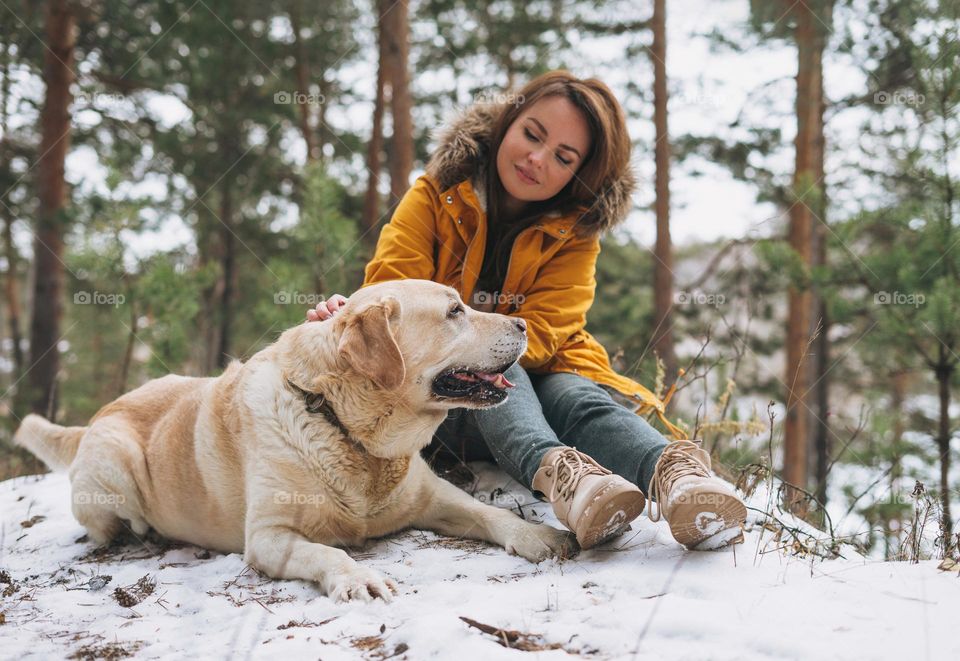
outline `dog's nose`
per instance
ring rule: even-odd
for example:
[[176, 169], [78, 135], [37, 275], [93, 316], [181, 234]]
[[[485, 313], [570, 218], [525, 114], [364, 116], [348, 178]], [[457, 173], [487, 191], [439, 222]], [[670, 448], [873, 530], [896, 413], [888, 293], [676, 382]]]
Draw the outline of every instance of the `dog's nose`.
[[520, 318], [515, 318], [514, 321], [516, 326], [522, 334], [525, 334], [527, 329], [527, 323], [524, 319]]

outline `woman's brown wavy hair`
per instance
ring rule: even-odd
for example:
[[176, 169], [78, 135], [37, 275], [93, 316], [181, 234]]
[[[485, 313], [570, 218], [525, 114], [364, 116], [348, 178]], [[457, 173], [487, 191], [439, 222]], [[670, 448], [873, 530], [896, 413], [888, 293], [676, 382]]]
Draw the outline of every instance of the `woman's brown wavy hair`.
[[[603, 213], [588, 213], [606, 188], [628, 175], [631, 146], [623, 110], [608, 86], [596, 78], [580, 79], [563, 69], [546, 73], [532, 80], [511, 97], [516, 103], [505, 104], [494, 124], [491, 136], [486, 187], [488, 234], [495, 241], [489, 242], [484, 267], [486, 272], [488, 259], [498, 284], [502, 283], [514, 238], [524, 228], [534, 223], [544, 214], [553, 212], [563, 214], [581, 212], [573, 231], [582, 237], [599, 233], [604, 223]], [[581, 112], [587, 123], [590, 137], [590, 148], [571, 181], [556, 195], [550, 199], [529, 204], [519, 218], [507, 218], [502, 205], [506, 194], [497, 172], [496, 155], [507, 131], [527, 107], [544, 98], [558, 95], [567, 99]]]

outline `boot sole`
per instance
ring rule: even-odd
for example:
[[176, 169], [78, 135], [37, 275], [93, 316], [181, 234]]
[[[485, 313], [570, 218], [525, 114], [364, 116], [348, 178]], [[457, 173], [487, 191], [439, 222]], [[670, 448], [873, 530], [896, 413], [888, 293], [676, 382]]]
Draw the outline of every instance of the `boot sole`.
[[[747, 513], [746, 506], [735, 495], [718, 492], [700, 495], [709, 495], [714, 502], [708, 504], [699, 502], [677, 505], [672, 510], [670, 528], [675, 540], [689, 549], [693, 549], [708, 540], [715, 537], [721, 541], [715, 545], [709, 545], [711, 550], [715, 550], [743, 542], [743, 534], [730, 536], [728, 532], [726, 538], [722, 536], [724, 532], [736, 527], [741, 529], [746, 520]], [[697, 525], [698, 520], [702, 525]]]
[[[585, 550], [603, 543], [617, 536], [626, 530], [630, 522], [636, 519], [644, 511], [645, 499], [642, 493], [625, 491], [618, 495], [610, 497], [594, 509], [589, 506], [583, 515], [586, 521], [583, 532], [576, 535], [580, 548]], [[596, 494], [595, 502], [604, 500], [604, 495], [609, 491], [618, 487], [611, 484]]]

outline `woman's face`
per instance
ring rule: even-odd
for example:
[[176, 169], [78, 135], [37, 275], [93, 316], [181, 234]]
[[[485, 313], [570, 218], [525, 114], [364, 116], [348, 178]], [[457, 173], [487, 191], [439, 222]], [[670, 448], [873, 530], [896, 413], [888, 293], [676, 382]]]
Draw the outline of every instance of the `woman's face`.
[[590, 147], [590, 136], [587, 122], [582, 112], [565, 97], [549, 96], [539, 100], [523, 111], [509, 127], [500, 145], [496, 159], [497, 171], [508, 196], [507, 207], [516, 209], [526, 203], [546, 200], [556, 195], [568, 184], [580, 166]]

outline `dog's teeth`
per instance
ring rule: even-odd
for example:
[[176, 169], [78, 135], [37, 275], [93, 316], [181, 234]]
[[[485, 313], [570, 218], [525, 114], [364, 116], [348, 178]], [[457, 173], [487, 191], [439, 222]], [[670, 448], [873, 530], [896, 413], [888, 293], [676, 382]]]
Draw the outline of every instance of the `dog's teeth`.
[[476, 375], [481, 379], [488, 382], [496, 388], [501, 389], [511, 388], [515, 386], [501, 373], [494, 374], [481, 372]]
[[507, 380], [503, 374], [498, 374], [494, 382], [493, 382], [496, 387], [501, 389], [505, 389], [514, 387], [514, 384]]

